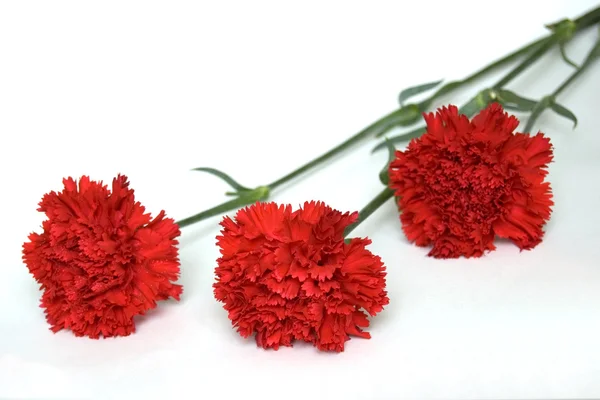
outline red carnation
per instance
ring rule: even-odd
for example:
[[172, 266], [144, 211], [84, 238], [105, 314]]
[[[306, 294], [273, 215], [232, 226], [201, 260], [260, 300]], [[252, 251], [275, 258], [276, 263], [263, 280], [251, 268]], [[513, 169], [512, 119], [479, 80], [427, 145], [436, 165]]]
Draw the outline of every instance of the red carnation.
[[492, 104], [470, 121], [453, 106], [441, 108], [436, 114], [426, 114], [427, 132], [419, 138], [411, 141], [406, 151], [396, 151], [396, 158], [390, 165], [390, 185], [398, 198], [403, 229], [408, 239], [420, 246], [434, 245], [429, 255], [439, 258], [468, 257], [479, 257], [487, 250], [495, 249], [493, 242], [495, 236], [509, 239], [522, 249], [530, 249], [540, 243], [543, 235], [542, 227], [549, 218], [553, 204], [550, 186], [544, 179], [547, 174], [547, 165], [553, 158], [550, 141], [541, 132], [534, 136], [513, 132], [520, 123], [514, 116], [508, 116], [499, 104]]
[[71, 178], [63, 180], [64, 189], [61, 193], [50, 192], [43, 197], [38, 210], [45, 213], [48, 219], [43, 222], [43, 234], [32, 233], [23, 247], [24, 261], [43, 291], [41, 303], [52, 330], [71, 329], [76, 336], [88, 336], [92, 338], [115, 336], [126, 336], [135, 331], [133, 317], [156, 307], [156, 301], [172, 297], [178, 300], [183, 288], [171, 282], [177, 279], [179, 272], [178, 252], [175, 239], [181, 232], [172, 219], [165, 219], [164, 210], [152, 221], [150, 214], [144, 214], [145, 208], [134, 199], [134, 193], [125, 176], [119, 176], [112, 181], [112, 192], [104, 185], [83, 176], [79, 181], [79, 185]]
[[363, 309], [372, 316], [380, 312], [389, 301], [385, 289], [385, 268], [380, 259], [365, 248], [371, 242], [367, 239], [354, 239], [344, 243], [344, 229], [358, 218], [358, 214], [341, 213], [320, 202], [306, 202], [303, 208], [293, 212], [290, 205], [280, 206], [274, 203], [259, 203], [236, 212], [235, 222], [226, 216], [221, 224], [223, 229], [217, 239], [222, 253], [216, 269], [217, 281], [214, 285], [216, 299], [223, 302], [233, 324], [244, 338], [256, 333], [257, 344], [262, 347], [277, 349], [281, 346], [292, 346], [293, 340], [302, 340], [311, 343], [321, 350], [343, 351], [345, 343], [351, 335], [369, 338], [370, 334], [361, 330], [370, 324]]

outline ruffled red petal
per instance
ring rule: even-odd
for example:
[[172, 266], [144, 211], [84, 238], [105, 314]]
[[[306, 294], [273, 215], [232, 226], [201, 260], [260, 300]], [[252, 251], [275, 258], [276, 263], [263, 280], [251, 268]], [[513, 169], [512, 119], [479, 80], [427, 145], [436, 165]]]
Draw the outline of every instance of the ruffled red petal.
[[358, 213], [341, 213], [320, 202], [306, 202], [303, 207], [293, 212], [290, 206], [279, 206], [273, 203], [259, 203], [241, 210], [236, 214], [235, 221], [227, 217], [221, 223], [223, 230], [217, 239], [222, 255], [215, 270], [217, 281], [214, 285], [215, 298], [224, 304], [232, 323], [244, 338], [254, 334], [260, 347], [277, 349], [281, 346], [291, 346], [295, 340], [307, 341], [322, 350], [343, 351], [345, 342], [352, 336], [371, 337], [363, 330], [369, 323], [362, 309], [374, 316], [389, 302], [385, 288], [385, 268], [381, 260], [366, 249], [370, 241], [363, 239], [353, 239], [346, 245], [343, 235], [345, 228], [356, 220]]
[[79, 184], [71, 178], [65, 179], [63, 192], [50, 192], [43, 197], [38, 210], [46, 214], [42, 234], [32, 233], [23, 247], [23, 260], [43, 291], [41, 303], [52, 330], [70, 329], [78, 336], [88, 336], [93, 338], [128, 335], [135, 331], [134, 317], [156, 307], [156, 301], [172, 298], [179, 299], [183, 287], [173, 283], [179, 277], [179, 264], [176, 238], [180, 235], [179, 227], [162, 212], [154, 220], [135, 199], [126, 177], [121, 175], [113, 180], [111, 190], [100, 182], [91, 181], [87, 176], [80, 177]]
[[534, 136], [514, 132], [520, 122], [514, 116], [510, 116], [497, 104], [492, 104], [471, 120], [460, 114], [455, 106], [443, 107], [436, 114], [430, 113], [424, 115], [428, 130], [424, 135], [411, 141], [406, 151], [397, 151], [395, 160], [390, 164], [390, 187], [394, 189], [401, 212], [402, 227], [409, 241], [419, 246], [432, 246], [429, 255], [440, 258], [478, 257], [495, 248], [493, 241], [495, 236], [509, 238], [522, 249], [530, 249], [542, 241], [544, 224], [549, 219], [553, 202], [549, 183], [543, 181], [548, 173], [546, 169], [553, 157], [550, 141], [540, 133]]

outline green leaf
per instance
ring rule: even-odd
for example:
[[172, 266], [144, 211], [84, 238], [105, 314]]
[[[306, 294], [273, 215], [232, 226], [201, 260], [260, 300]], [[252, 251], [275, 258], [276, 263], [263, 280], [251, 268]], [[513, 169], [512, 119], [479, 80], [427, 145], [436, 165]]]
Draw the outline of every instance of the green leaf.
[[[470, 118], [483, 109], [484, 109], [491, 100], [491, 94], [492, 90], [487, 89], [480, 92], [467, 103], [459, 108], [459, 113], [466, 115]], [[407, 141], [420, 136], [426, 131], [426, 126], [422, 126], [410, 131], [402, 133], [396, 136], [386, 139], [386, 142], [381, 142], [373, 148], [372, 153], [388, 146], [387, 141], [388, 141], [392, 144]]]
[[258, 201], [263, 201], [267, 199], [270, 193], [270, 188], [266, 186], [262, 186], [251, 190], [240, 192], [239, 196], [226, 202], [192, 216], [176, 222], [179, 227], [182, 228], [214, 216], [221, 215], [225, 213], [254, 203]]
[[523, 131], [525, 133], [530, 133], [533, 126], [536, 121], [543, 111], [551, 105], [554, 101], [552, 96], [545, 96], [538, 102], [532, 110], [529, 118], [525, 127]]
[[425, 100], [419, 104], [424, 108], [428, 108], [432, 104], [434, 100], [444, 95], [449, 93], [467, 83], [471, 77], [463, 80], [453, 81], [447, 83], [438, 89], [435, 93]]
[[497, 90], [498, 98], [504, 107], [504, 108], [509, 109], [515, 111], [530, 111], [534, 108], [537, 103], [536, 101], [523, 97], [509, 90], [501, 89]]
[[443, 82], [443, 80], [438, 80], [440, 81], [431, 82], [411, 87], [405, 89], [400, 92], [398, 100], [401, 106], [403, 106], [405, 101], [410, 98], [421, 93], [425, 92], [434, 88]]
[[568, 64], [577, 69], [580, 67], [568, 57], [566, 53], [565, 47], [565, 43], [564, 42], [560, 42], [562, 43], [559, 43], [559, 47], [560, 53], [564, 61]]
[[483, 109], [487, 106], [488, 100], [483, 91], [470, 100], [465, 104], [459, 108], [459, 113], [471, 117]]
[[392, 143], [386, 138], [384, 143], [385, 143], [388, 149], [388, 160], [384, 167], [381, 171], [379, 175], [380, 180], [383, 184], [387, 186], [389, 181], [389, 167], [391, 163], [395, 158], [395, 155], [396, 149]]
[[386, 141], [380, 143], [372, 149], [372, 153], [384, 148], [388, 148], [388, 142], [391, 144], [403, 142], [408, 141], [414, 138], [422, 135], [426, 130], [426, 126], [422, 126], [407, 132], [405, 132], [391, 138], [386, 138]]
[[[199, 171], [206, 172], [210, 174], [214, 175], [220, 178], [228, 184], [237, 192], [242, 192], [251, 191], [252, 189], [245, 187], [240, 184], [227, 174], [214, 168], [201, 167], [199, 168], [194, 168], [193, 171]], [[228, 192], [227, 195], [236, 195], [240, 193], [234, 193]]]
[[574, 124], [573, 128], [575, 128], [576, 127], [578, 122], [576, 117], [575, 114], [565, 107], [557, 103], [553, 103], [550, 107], [553, 111], [562, 116], [572, 121]]
[[416, 104], [410, 104], [400, 108], [367, 129], [371, 129], [375, 133], [375, 137], [380, 137], [394, 128], [401, 126], [408, 126], [417, 122], [421, 117], [421, 110]]

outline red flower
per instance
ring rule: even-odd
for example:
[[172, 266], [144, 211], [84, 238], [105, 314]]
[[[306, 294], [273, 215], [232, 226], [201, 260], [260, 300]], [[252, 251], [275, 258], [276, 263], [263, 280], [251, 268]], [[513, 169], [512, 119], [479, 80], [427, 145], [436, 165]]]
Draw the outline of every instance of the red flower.
[[63, 180], [64, 189], [61, 193], [50, 192], [43, 197], [38, 210], [45, 213], [48, 219], [43, 222], [43, 234], [32, 233], [23, 247], [24, 261], [43, 291], [41, 307], [45, 308], [46, 318], [54, 332], [64, 329], [71, 329], [76, 336], [88, 336], [92, 338], [115, 336], [125, 336], [135, 331], [133, 317], [156, 307], [156, 301], [174, 297], [178, 300], [183, 288], [170, 282], [177, 279], [179, 272], [178, 252], [175, 239], [180, 233], [178, 226], [170, 219], [165, 219], [164, 211], [152, 220], [149, 214], [144, 213], [145, 208], [134, 199], [134, 191], [128, 188], [129, 184], [125, 176], [119, 176], [112, 181], [112, 193], [107, 187], [84, 176], [79, 181], [79, 185], [71, 178]]
[[277, 349], [281, 346], [292, 346], [293, 340], [302, 340], [311, 343], [321, 350], [343, 351], [345, 343], [351, 335], [369, 338], [369, 334], [361, 330], [370, 324], [362, 309], [374, 316], [389, 302], [385, 288], [385, 268], [379, 258], [368, 251], [365, 246], [371, 243], [369, 239], [353, 239], [345, 244], [343, 235], [344, 229], [357, 219], [357, 214], [342, 213], [319, 202], [306, 202], [303, 208], [293, 212], [290, 205], [280, 206], [274, 203], [259, 203], [238, 211], [234, 221], [226, 216], [222, 222], [222, 236], [217, 237], [222, 256], [216, 269], [217, 281], [214, 285], [216, 299], [223, 302], [233, 324], [244, 338], [256, 333], [257, 344], [262, 347]]
[[520, 122], [513, 116], [508, 116], [499, 104], [492, 104], [470, 121], [453, 106], [441, 108], [436, 114], [424, 115], [428, 130], [422, 137], [412, 140], [406, 151], [396, 151], [396, 158], [390, 165], [390, 186], [398, 197], [403, 229], [408, 239], [420, 246], [434, 245], [429, 255], [440, 258], [467, 257], [479, 257], [487, 250], [495, 249], [493, 242], [495, 236], [509, 239], [522, 249], [530, 249], [540, 243], [543, 235], [542, 227], [550, 217], [552, 202], [550, 184], [544, 181], [547, 165], [553, 158], [550, 141], [540, 133], [534, 136], [513, 132]]

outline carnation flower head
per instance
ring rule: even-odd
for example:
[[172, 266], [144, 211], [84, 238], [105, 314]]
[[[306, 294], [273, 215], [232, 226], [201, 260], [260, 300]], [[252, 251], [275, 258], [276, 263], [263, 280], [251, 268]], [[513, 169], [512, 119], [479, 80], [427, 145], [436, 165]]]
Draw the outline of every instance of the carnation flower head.
[[543, 226], [551, 215], [552, 198], [550, 184], [544, 181], [547, 174], [547, 166], [553, 156], [550, 140], [541, 133], [534, 135], [513, 132], [519, 124], [517, 118], [508, 115], [499, 104], [493, 103], [471, 120], [460, 114], [455, 106], [443, 107], [436, 113], [424, 114], [428, 131], [419, 138], [411, 140], [406, 151], [396, 151], [396, 156], [389, 169], [390, 185], [398, 199], [403, 230], [409, 240], [419, 246], [433, 245], [429, 255], [439, 258], [478, 257], [495, 248], [493, 243], [495, 236], [509, 239], [521, 249], [531, 249], [541, 242], [543, 235]]
[[179, 299], [183, 287], [172, 283], [179, 276], [179, 263], [176, 237], [180, 234], [179, 228], [172, 219], [167, 219], [163, 210], [153, 219], [135, 199], [126, 177], [120, 175], [112, 181], [112, 190], [100, 182], [91, 181], [87, 176], [81, 177], [78, 184], [73, 178], [63, 179], [64, 188], [60, 193], [50, 192], [43, 196], [38, 210], [46, 214], [42, 233], [32, 233], [23, 247], [23, 260], [43, 291], [41, 305], [45, 310], [46, 318], [54, 332], [64, 329], [71, 329], [76, 336], [87, 336], [93, 338], [128, 335], [135, 331], [134, 317], [156, 307], [157, 301], [172, 298]]
[[365, 249], [371, 240], [355, 238], [346, 243], [344, 239], [344, 229], [357, 219], [358, 213], [342, 213], [320, 202], [306, 202], [303, 208], [293, 211], [290, 205], [283, 206], [272, 203], [255, 203], [237, 212], [234, 220], [226, 216], [221, 223], [223, 229], [217, 239], [222, 255], [218, 260], [214, 290], [216, 299], [224, 304], [232, 323], [243, 337], [255, 336], [258, 347], [277, 349], [281, 346], [292, 346], [294, 340], [309, 342], [321, 350], [343, 351], [345, 342], [352, 336], [370, 338], [370, 334], [361, 330], [369, 325], [367, 313], [374, 317], [389, 302], [385, 288], [385, 268], [380, 258]]

